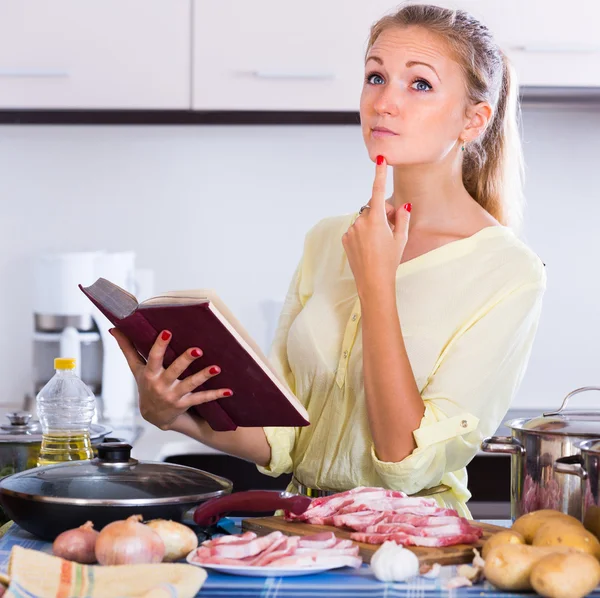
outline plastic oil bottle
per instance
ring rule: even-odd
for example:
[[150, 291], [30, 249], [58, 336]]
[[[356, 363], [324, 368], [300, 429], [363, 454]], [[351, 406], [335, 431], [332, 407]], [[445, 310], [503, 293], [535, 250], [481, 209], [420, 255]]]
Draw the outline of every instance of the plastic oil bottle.
[[95, 397], [91, 390], [75, 373], [76, 359], [58, 358], [54, 360], [55, 374], [36, 396], [38, 417], [42, 428], [42, 443], [37, 465], [48, 465], [66, 461], [79, 461], [93, 458], [93, 451], [90, 436], [90, 427], [95, 409]]

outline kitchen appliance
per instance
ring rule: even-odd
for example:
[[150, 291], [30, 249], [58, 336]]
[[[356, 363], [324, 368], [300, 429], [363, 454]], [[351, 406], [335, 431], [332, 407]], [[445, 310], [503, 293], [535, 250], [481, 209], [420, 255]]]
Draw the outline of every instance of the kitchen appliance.
[[307, 497], [270, 491], [241, 492], [231, 496], [232, 484], [229, 480], [194, 468], [164, 463], [138, 461], [130, 457], [131, 445], [121, 442], [106, 442], [97, 445], [98, 457], [92, 460], [57, 464], [28, 470], [0, 480], [0, 502], [7, 515], [22, 528], [43, 539], [52, 541], [65, 530], [75, 528], [90, 520], [98, 530], [111, 522], [139, 514], [146, 520], [158, 518], [181, 521], [189, 511], [208, 500], [224, 496], [227, 500], [210, 502], [205, 514], [200, 510], [197, 518], [199, 522], [206, 521], [208, 525], [224, 513], [241, 508], [257, 512], [281, 508], [301, 514], [311, 502]]
[[542, 509], [555, 509], [581, 519], [582, 515], [580, 481], [577, 477], [563, 475], [555, 471], [554, 462], [565, 457], [572, 457], [580, 454], [580, 444], [587, 440], [600, 438], [600, 412], [566, 411], [569, 400], [577, 394], [590, 391], [599, 391], [600, 387], [589, 386], [577, 389], [567, 395], [558, 411], [531, 418], [522, 418], [509, 421], [504, 424], [512, 430], [512, 437], [490, 437], [483, 440], [482, 447], [483, 452], [509, 454], [511, 458], [511, 516], [513, 520], [526, 513]]
[[[0, 424], [0, 478], [29, 469], [36, 468], [42, 440], [42, 430], [39, 422], [33, 421], [30, 413], [22, 411], [6, 413], [6, 421]], [[91, 441], [94, 448], [103, 441], [111, 433], [111, 429], [103, 425], [92, 424], [90, 431]]]
[[132, 426], [136, 408], [136, 395], [134, 379], [117, 344], [108, 332], [112, 325], [78, 288], [78, 284], [91, 284], [99, 277], [104, 277], [143, 299], [153, 295], [153, 279], [151, 270], [135, 270], [135, 256], [133, 252], [110, 253], [102, 251], [50, 254], [39, 256], [35, 262], [34, 281], [33, 384], [26, 408], [32, 409], [34, 397], [54, 374], [53, 363], [56, 357], [76, 358], [76, 373], [90, 388], [97, 398], [97, 412], [94, 421], [108, 421], [114, 426], [125, 427]]

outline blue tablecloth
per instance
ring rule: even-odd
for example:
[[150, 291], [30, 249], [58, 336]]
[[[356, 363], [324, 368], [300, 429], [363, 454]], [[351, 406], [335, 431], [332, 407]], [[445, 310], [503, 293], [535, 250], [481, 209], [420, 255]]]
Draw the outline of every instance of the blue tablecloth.
[[[455, 575], [456, 567], [444, 567], [438, 579], [429, 579], [422, 577], [403, 583], [382, 583], [375, 578], [366, 564], [358, 570], [341, 569], [321, 574], [300, 577], [278, 578], [260, 578], [240, 577], [209, 572], [208, 578], [197, 598], [225, 597], [236, 598], [248, 597], [277, 598], [359, 597], [380, 598], [404, 597], [409, 598], [437, 598], [443, 595], [447, 595], [458, 598], [472, 598], [484, 596], [491, 598], [510, 595], [496, 591], [490, 584], [481, 585], [449, 591], [444, 589], [447, 581]], [[0, 570], [6, 572], [10, 551], [15, 544], [26, 548], [40, 550], [51, 553], [51, 544], [39, 540], [12, 523], [0, 539]], [[231, 526], [234, 532], [239, 522], [233, 520]], [[591, 595], [595, 598], [600, 598], [600, 591]], [[503, 524], [496, 521], [490, 523]], [[519, 595], [509, 594], [514, 597]]]

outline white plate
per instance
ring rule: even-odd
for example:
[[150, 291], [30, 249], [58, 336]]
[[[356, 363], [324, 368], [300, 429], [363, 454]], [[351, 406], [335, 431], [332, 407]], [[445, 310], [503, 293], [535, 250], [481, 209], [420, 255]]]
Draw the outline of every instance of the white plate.
[[193, 561], [192, 558], [195, 554], [196, 550], [194, 550], [186, 557], [187, 563], [220, 573], [243, 576], [258, 577], [279, 577], [302, 576], [320, 573], [341, 567], [338, 566], [324, 566], [320, 565], [312, 567], [292, 567], [278, 568], [280, 567], [239, 566], [208, 564]]

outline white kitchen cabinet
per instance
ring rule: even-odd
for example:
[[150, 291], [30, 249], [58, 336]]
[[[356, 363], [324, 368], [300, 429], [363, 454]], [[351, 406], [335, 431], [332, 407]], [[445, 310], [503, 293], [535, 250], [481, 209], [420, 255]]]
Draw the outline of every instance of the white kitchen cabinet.
[[190, 109], [191, 16], [191, 0], [40, 0], [0, 0], [0, 108], [73, 109]]
[[440, 0], [446, 6], [465, 9], [480, 19], [489, 27], [498, 43], [510, 59], [517, 72], [519, 85], [529, 87], [600, 87], [600, 0], [571, 0], [566, 4], [552, 3], [546, 0]]
[[[394, 10], [394, 3], [387, 0], [356, 1], [350, 6], [340, 1], [307, 0], [294, 5], [280, 0], [194, 0], [193, 108], [199, 110], [276, 110], [357, 111], [364, 73], [363, 58], [370, 25], [381, 16]], [[574, 0], [567, 6], [552, 8], [547, 0], [438, 0], [438, 4], [468, 10], [487, 24], [515, 66], [521, 85], [531, 87], [559, 87], [600, 86], [600, 0]]]
[[370, 24], [390, 8], [390, 3], [379, 0], [352, 3], [350, 7], [339, 1], [308, 0], [294, 4], [277, 0], [194, 0], [194, 31], [193, 108], [198, 109], [239, 110], [295, 110], [354, 111], [358, 109], [364, 73], [364, 55]]

